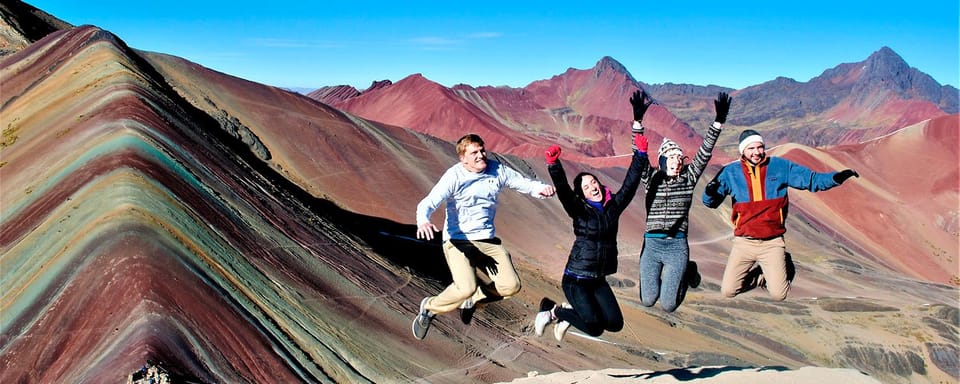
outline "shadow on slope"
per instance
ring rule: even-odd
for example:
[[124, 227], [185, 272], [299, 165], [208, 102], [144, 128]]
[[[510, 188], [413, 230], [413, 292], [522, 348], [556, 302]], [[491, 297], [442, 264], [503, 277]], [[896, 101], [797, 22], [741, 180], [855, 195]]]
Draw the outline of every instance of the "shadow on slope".
[[345, 232], [357, 236], [371, 247], [373, 251], [401, 267], [410, 269], [416, 275], [426, 279], [439, 281], [445, 284], [452, 280], [442, 250], [442, 241], [438, 232], [431, 241], [414, 238], [417, 228], [415, 224], [403, 224], [382, 218], [355, 213], [344, 209], [328, 200], [315, 198], [304, 191], [298, 190], [305, 195], [301, 197], [313, 211], [319, 212]]
[[[633, 374], [611, 374], [608, 376], [620, 379], [625, 378], [632, 378], [650, 380], [662, 376], [670, 376], [679, 381], [689, 381], [699, 379], [705, 379], [715, 377], [725, 372], [738, 371], [742, 371], [755, 368], [748, 367], [724, 366], [722, 367], [693, 367], [679, 368], [661, 371]], [[754, 369], [758, 372], [767, 371], [783, 372], [790, 370], [786, 367], [780, 366], [768, 366]]]
[[[329, 220], [346, 233], [355, 235], [379, 254], [399, 266], [413, 270], [418, 276], [446, 283], [452, 279], [446, 265], [441, 248], [442, 242], [438, 236], [431, 241], [415, 239], [416, 225], [398, 223], [387, 219], [355, 213], [342, 208], [332, 201], [316, 197], [280, 173], [263, 160], [263, 156], [253, 144], [245, 143], [242, 138], [229, 131], [229, 127], [222, 126], [219, 121], [185, 100], [180, 99], [182, 108], [186, 109], [191, 118], [199, 127], [217, 127], [221, 129], [205, 129], [197, 132], [216, 143], [220, 143], [226, 146], [228, 150], [239, 157], [257, 173], [266, 178], [277, 193], [286, 194], [302, 204], [311, 211]], [[172, 97], [179, 94], [165, 80], [164, 76], [147, 60], [140, 55], [132, 53], [128, 54], [150, 78], [155, 79], [165, 88], [164, 92]]]

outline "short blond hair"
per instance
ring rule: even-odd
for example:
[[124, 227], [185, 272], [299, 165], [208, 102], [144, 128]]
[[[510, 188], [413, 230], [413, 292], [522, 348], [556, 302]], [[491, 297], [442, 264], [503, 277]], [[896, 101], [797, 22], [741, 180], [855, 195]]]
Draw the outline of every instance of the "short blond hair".
[[464, 156], [467, 146], [471, 144], [475, 144], [482, 147], [484, 143], [481, 137], [478, 135], [472, 133], [463, 136], [457, 141], [456, 148], [458, 156]]

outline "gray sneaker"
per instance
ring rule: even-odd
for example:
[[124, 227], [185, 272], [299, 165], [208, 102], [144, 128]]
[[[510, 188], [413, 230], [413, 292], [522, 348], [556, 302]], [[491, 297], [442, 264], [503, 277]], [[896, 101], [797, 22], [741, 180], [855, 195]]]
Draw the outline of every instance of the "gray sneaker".
[[412, 325], [412, 330], [414, 337], [421, 340], [424, 339], [429, 328], [434, 315], [426, 309], [426, 305], [431, 297], [426, 297], [421, 301], [418, 314], [414, 319]]

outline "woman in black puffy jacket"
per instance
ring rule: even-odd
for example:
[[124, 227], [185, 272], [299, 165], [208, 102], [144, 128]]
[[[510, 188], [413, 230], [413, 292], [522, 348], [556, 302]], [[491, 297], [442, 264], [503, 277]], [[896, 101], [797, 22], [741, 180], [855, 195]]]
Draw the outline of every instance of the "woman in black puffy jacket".
[[[542, 300], [535, 321], [535, 333], [540, 337], [548, 323], [556, 323], [554, 337], [560, 342], [571, 324], [590, 336], [600, 336], [604, 331], [617, 332], [623, 328], [623, 316], [614, 294], [605, 277], [616, 272], [618, 263], [617, 237], [619, 220], [622, 213], [634, 197], [645, 169], [650, 169], [646, 152], [648, 145], [637, 118], [634, 127], [634, 151], [631, 162], [620, 190], [614, 193], [600, 183], [594, 174], [582, 172], [574, 178], [572, 187], [568, 185], [565, 172], [559, 161], [560, 147], [554, 144], [545, 153], [548, 170], [555, 186], [557, 195], [564, 209], [572, 219], [574, 233], [576, 237], [566, 264], [561, 283], [567, 302], [558, 305], [547, 297]], [[644, 91], [639, 91], [634, 97], [639, 99], [644, 111], [650, 104], [649, 96]]]

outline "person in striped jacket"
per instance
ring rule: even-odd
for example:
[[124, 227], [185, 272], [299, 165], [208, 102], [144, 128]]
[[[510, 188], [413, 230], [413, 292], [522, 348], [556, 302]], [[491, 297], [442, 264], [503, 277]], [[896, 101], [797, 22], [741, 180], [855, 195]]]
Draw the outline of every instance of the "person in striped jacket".
[[695, 156], [689, 164], [685, 164], [686, 157], [678, 144], [665, 137], [658, 151], [659, 168], [652, 168], [648, 162], [640, 180], [646, 191], [645, 199], [647, 216], [643, 247], [640, 259], [640, 297], [643, 306], [653, 307], [659, 299], [662, 309], [668, 312], [676, 311], [682, 301], [688, 286], [698, 286], [699, 275], [696, 271], [696, 264], [690, 262], [687, 234], [694, 189], [712, 156], [712, 152], [728, 113], [732, 100], [727, 93], [720, 92], [715, 102], [716, 118], [709, 128]]
[[838, 186], [851, 177], [860, 177], [856, 171], [849, 169], [838, 172], [818, 173], [786, 159], [766, 156], [763, 137], [754, 130], [746, 129], [739, 135], [740, 159], [724, 166], [706, 186], [702, 198], [704, 205], [711, 208], [718, 208], [727, 195], [731, 196], [734, 231], [733, 245], [726, 264], [721, 283], [721, 293], [727, 297], [734, 297], [741, 293], [757, 287], [764, 287], [772, 299], [779, 301], [785, 300], [790, 287], [792, 263], [786, 250], [783, 235], [786, 231], [785, 222], [789, 203], [786, 189], [791, 188], [815, 192], [827, 190]]

